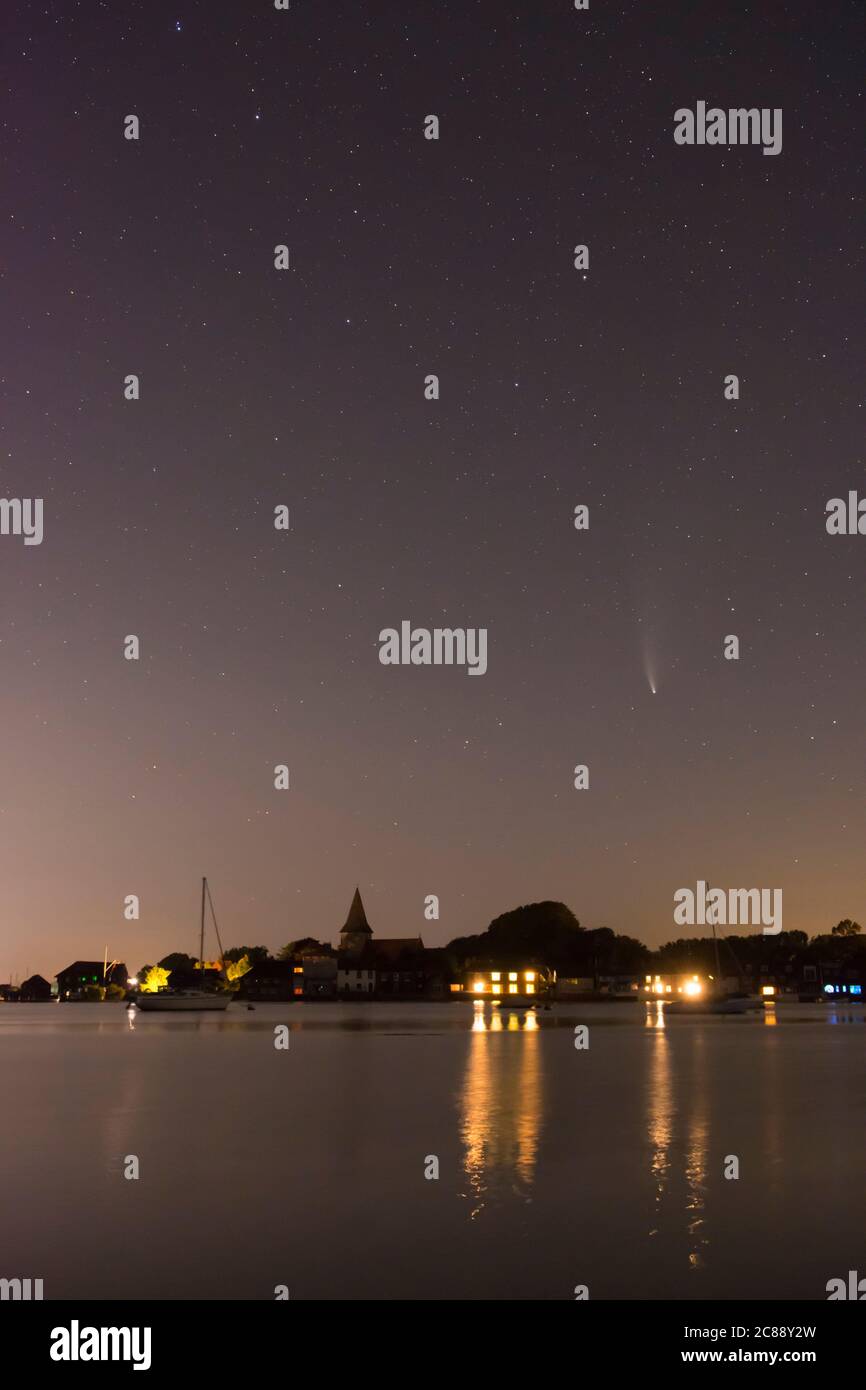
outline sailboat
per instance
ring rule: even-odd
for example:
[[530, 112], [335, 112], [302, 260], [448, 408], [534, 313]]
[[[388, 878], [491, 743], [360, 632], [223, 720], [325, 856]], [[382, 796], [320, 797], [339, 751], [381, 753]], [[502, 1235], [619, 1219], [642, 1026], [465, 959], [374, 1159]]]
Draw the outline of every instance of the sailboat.
[[[209, 991], [203, 988], [173, 988], [169, 986], [163, 989], [138, 995], [136, 1002], [138, 1009], [146, 1012], [157, 1011], [185, 1012], [224, 1011], [228, 1006], [232, 996], [228, 993]], [[204, 937], [206, 901], [210, 906], [215, 930], [222, 958], [222, 949], [207, 878], [202, 878], [202, 885], [199, 960], [199, 967], [204, 974]]]
[[721, 968], [718, 938], [715, 929], [715, 910], [711, 908], [707, 919], [712, 928], [715, 963], [715, 974], [712, 991], [684, 997], [674, 1000], [664, 1002], [665, 1015], [740, 1014], [762, 1007], [762, 1001], [741, 992], [721, 993]]

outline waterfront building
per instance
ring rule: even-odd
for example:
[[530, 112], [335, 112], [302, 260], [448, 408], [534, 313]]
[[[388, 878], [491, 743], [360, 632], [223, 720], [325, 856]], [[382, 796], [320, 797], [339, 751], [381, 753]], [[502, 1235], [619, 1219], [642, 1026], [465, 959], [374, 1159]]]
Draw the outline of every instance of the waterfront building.
[[19, 989], [19, 1002], [50, 1002], [52, 995], [50, 982], [45, 979], [40, 975], [35, 974], [22, 982]]
[[125, 964], [118, 962], [112, 962], [106, 967], [103, 961], [77, 960], [56, 975], [57, 997], [61, 1002], [69, 1002], [85, 1000], [93, 991], [114, 984], [126, 988], [128, 974]]
[[479, 964], [466, 969], [462, 979], [451, 985], [452, 993], [483, 1000], [502, 1000], [532, 998], [548, 995], [555, 983], [555, 972], [537, 963], [523, 963], [504, 965]]

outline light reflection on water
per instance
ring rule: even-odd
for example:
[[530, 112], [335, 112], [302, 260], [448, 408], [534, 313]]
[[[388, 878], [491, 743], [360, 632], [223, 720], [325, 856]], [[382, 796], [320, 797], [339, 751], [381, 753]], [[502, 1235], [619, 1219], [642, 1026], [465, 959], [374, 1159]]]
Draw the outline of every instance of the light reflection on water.
[[[852, 1099], [866, 1092], [866, 1039], [863, 1006], [779, 1004], [747, 1016], [664, 1017], [664, 1008], [615, 1004], [527, 1011], [465, 1004], [263, 1005], [212, 1016], [140, 1015], [114, 1005], [0, 1005], [0, 1113], [14, 1118], [0, 1147], [0, 1177], [14, 1197], [4, 1219], [4, 1259], [48, 1277], [53, 1297], [268, 1297], [276, 1282], [289, 1282], [299, 1298], [569, 1297], [577, 1279], [586, 1279], [594, 1297], [821, 1297], [826, 1279], [858, 1265], [866, 1232], [860, 1213], [866, 1114]], [[126, 1260], [124, 1242], [104, 1242], [103, 1229], [135, 1232], [135, 1259]], [[433, 1152], [441, 1159], [439, 1182], [424, 1182], [421, 1158]], [[142, 1182], [126, 1182], [123, 1163], [130, 1153], [142, 1157]], [[277, 1054], [273, 1045], [276, 1024], [290, 1027], [291, 1049]], [[574, 1049], [574, 1027], [589, 1026], [590, 1048]], [[726, 1155], [740, 1159], [740, 1179], [724, 1179]]]
[[[470, 1219], [475, 1219], [484, 1208], [494, 1176], [498, 1187], [504, 1180], [514, 1193], [527, 1197], [534, 1178], [544, 1102], [538, 1021], [533, 1011], [522, 1012], [479, 1005], [474, 1010], [465, 1075], [459, 1098], [459, 1125], [464, 1151], [464, 1167], [471, 1197]], [[520, 1041], [495, 1036], [504, 1032], [522, 1034]]]

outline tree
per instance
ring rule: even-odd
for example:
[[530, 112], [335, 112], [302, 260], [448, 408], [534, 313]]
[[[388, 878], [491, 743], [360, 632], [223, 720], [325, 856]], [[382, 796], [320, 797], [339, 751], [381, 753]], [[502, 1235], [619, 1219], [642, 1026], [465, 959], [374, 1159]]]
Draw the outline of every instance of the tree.
[[521, 906], [494, 919], [483, 934], [454, 939], [447, 948], [450, 956], [460, 968], [469, 960], [488, 960], [504, 964], [510, 961], [541, 961], [563, 973], [578, 969], [586, 954], [591, 934], [584, 931], [572, 912], [564, 903], [549, 900]]
[[142, 992], [149, 993], [156, 992], [167, 985], [168, 979], [171, 972], [158, 965], [148, 968], [146, 972], [140, 979], [139, 987]]
[[242, 946], [229, 949], [224, 953], [223, 962], [239, 962], [245, 955], [250, 962], [250, 966], [259, 962], [268, 960], [270, 956], [268, 948], [261, 946]]
[[159, 966], [165, 969], [170, 973], [175, 970], [188, 971], [195, 969], [197, 963], [195, 958], [187, 954], [180, 952], [174, 952], [167, 955], [158, 962]]
[[237, 960], [227, 960], [225, 967], [226, 978], [230, 984], [236, 984], [242, 977], [252, 969], [252, 965], [246, 953]]
[[332, 954], [330, 945], [322, 943], [312, 937], [305, 937], [289, 943], [278, 951], [278, 958], [282, 960], [288, 960], [298, 957], [327, 954]]
[[850, 919], [842, 919], [832, 930], [831, 935], [839, 937], [850, 937], [858, 935], [862, 929], [860, 924]]

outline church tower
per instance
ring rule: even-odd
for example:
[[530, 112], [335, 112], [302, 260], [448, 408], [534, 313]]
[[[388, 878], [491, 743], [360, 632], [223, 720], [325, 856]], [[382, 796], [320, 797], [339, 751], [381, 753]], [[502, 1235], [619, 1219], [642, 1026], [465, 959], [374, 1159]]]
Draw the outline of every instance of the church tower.
[[360, 956], [371, 942], [373, 934], [367, 920], [359, 889], [356, 888], [346, 921], [340, 932], [340, 951], [346, 955], [354, 957]]

